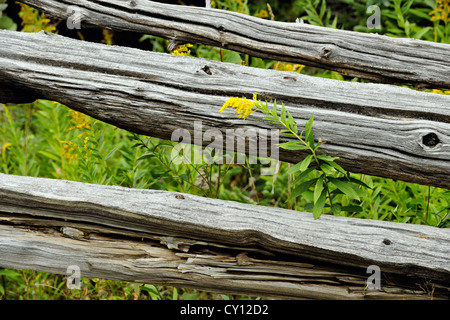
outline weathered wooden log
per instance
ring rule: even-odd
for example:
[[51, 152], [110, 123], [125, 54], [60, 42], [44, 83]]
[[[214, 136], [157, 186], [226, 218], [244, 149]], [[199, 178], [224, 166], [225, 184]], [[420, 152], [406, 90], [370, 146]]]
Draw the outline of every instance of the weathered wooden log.
[[[69, 266], [79, 266], [82, 278], [102, 278], [203, 289], [210, 291], [271, 297], [323, 299], [449, 299], [450, 293], [450, 230], [424, 226], [323, 215], [317, 221], [308, 213], [232, 202], [164, 191], [146, 190], [0, 174], [0, 267], [20, 269], [29, 269], [64, 274]], [[367, 269], [370, 265], [379, 266], [381, 273], [381, 289], [366, 289], [368, 276]]]
[[233, 12], [221, 10], [164, 4], [145, 0], [122, 1], [118, 0], [103, 1], [55, 0], [24, 0], [23, 2], [33, 6], [52, 16], [71, 21], [75, 18], [85, 24], [118, 30], [132, 31], [160, 36], [172, 40], [173, 44], [198, 43], [220, 47], [246, 53], [256, 57], [292, 62], [334, 70], [353, 76], [387, 83], [402, 82], [416, 84], [422, 87], [443, 88], [450, 88], [450, 45], [411, 39], [393, 38], [376, 34], [370, 34], [326, 28], [306, 24], [271, 21]]
[[[227, 129], [235, 141], [235, 151], [243, 137], [237, 130], [281, 129], [262, 120], [263, 114], [256, 112], [246, 120], [238, 119], [233, 109], [218, 113], [222, 105], [230, 96], [245, 96], [251, 98], [255, 91], [261, 100], [284, 102], [301, 128], [314, 112], [315, 118], [313, 129], [315, 137], [326, 142], [319, 150], [327, 154], [339, 157], [338, 163], [350, 171], [440, 187], [450, 188], [450, 96], [421, 92], [391, 85], [354, 83], [312, 77], [295, 73], [253, 68], [201, 59], [164, 54], [78, 41], [51, 34], [30, 34], [0, 30], [0, 81], [17, 84], [16, 88], [24, 88], [43, 98], [56, 101], [101, 120], [131, 131], [170, 140], [176, 128], [188, 130], [194, 144], [195, 132], [205, 133], [208, 129], [219, 130], [225, 138]], [[279, 160], [298, 163], [306, 154], [280, 149]], [[202, 126], [194, 130], [195, 121], [202, 121]], [[199, 143], [207, 146], [212, 141], [205, 139]], [[272, 139], [269, 131], [267, 146], [271, 146]], [[280, 143], [287, 139], [280, 136]]]

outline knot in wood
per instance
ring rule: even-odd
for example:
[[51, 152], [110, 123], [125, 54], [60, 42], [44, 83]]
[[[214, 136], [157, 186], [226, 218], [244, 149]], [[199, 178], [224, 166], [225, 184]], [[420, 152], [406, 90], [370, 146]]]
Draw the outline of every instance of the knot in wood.
[[326, 47], [322, 47], [320, 51], [320, 56], [323, 58], [329, 58], [331, 56], [332, 52], [332, 48], [327, 46]]
[[206, 74], [211, 75], [212, 75], [212, 74], [211, 70], [209, 66], [206, 65], [202, 68], [200, 69], [206, 73]]
[[432, 148], [436, 147], [440, 142], [440, 140], [436, 134], [432, 132], [431, 132], [422, 137], [422, 141], [423, 145], [427, 147]]

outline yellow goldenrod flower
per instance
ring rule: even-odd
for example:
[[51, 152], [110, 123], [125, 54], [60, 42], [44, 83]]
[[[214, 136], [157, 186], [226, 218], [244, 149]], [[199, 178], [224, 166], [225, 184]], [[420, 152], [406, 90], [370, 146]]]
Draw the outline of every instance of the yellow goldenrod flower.
[[189, 56], [191, 52], [188, 48], [194, 46], [191, 44], [188, 44], [184, 45], [178, 45], [175, 50], [174, 50], [170, 53], [173, 55], [180, 55]]
[[78, 148], [78, 146], [74, 143], [70, 141], [61, 141], [59, 142], [64, 144], [63, 146], [62, 155], [61, 153], [62, 158], [67, 159], [69, 162], [69, 164], [72, 164], [73, 160], [78, 158], [78, 154], [75, 153]]
[[91, 130], [90, 119], [84, 114], [73, 110], [69, 110], [69, 115], [72, 119], [68, 122], [75, 125], [75, 126], [68, 129], [66, 130], [69, 131], [79, 129]]
[[114, 44], [113, 43], [113, 39], [114, 35], [113, 31], [107, 29], [103, 29], [102, 31], [104, 39], [100, 42], [110, 45]]
[[264, 18], [268, 18], [269, 16], [269, 14], [267, 10], [263, 9], [262, 9], [257, 13], [254, 15], [257, 17]]
[[5, 153], [8, 147], [12, 146], [12, 144], [8, 142], [9, 143], [5, 143], [2, 148], [2, 153]]
[[31, 7], [21, 3], [17, 3], [21, 6], [21, 12], [20, 10], [19, 15], [22, 20], [23, 32], [38, 32], [42, 30], [49, 32], [55, 32], [56, 28], [55, 24], [52, 24], [50, 19], [46, 18], [44, 13], [40, 14], [39, 15], [39, 11]]
[[300, 73], [305, 67], [304, 65], [298, 64], [293, 64], [281, 62], [277, 62], [274, 66], [273, 68], [274, 70], [285, 71], [290, 71]]
[[432, 92], [438, 94], [443, 94], [450, 95], [450, 90], [444, 90], [432, 89]]
[[250, 114], [254, 112], [253, 108], [255, 105], [257, 97], [257, 96], [256, 92], [253, 96], [253, 100], [247, 100], [247, 98], [241, 99], [243, 98], [233, 97], [228, 99], [224, 104], [220, 110], [221, 114], [223, 111], [229, 107], [235, 108], [237, 113], [239, 114], [238, 118], [246, 119]]

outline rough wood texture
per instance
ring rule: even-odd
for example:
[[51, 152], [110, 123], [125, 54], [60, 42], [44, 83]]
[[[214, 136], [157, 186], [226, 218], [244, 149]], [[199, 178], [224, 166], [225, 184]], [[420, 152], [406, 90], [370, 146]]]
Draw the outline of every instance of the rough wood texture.
[[[80, 267], [82, 277], [94, 277], [196, 288], [229, 293], [290, 298], [349, 299], [448, 299], [450, 295], [450, 230], [431, 227], [329, 216], [322, 216], [315, 221], [311, 214], [200, 197], [163, 191], [133, 189], [0, 174], [0, 267], [37, 270], [65, 274], [68, 266], [75, 265]], [[379, 265], [382, 274], [381, 290], [365, 290], [368, 265]]]
[[138, 32], [155, 35], [171, 39], [173, 44], [192, 43], [200, 43], [224, 48], [246, 53], [258, 57], [304, 64], [338, 71], [353, 76], [383, 82], [404, 82], [417, 84], [423, 87], [450, 88], [450, 45], [410, 39], [392, 38], [385, 36], [332, 29], [297, 23], [286, 23], [266, 20], [238, 13], [221, 10], [164, 4], [145, 0], [124, 1], [120, 0], [93, 0], [89, 1], [71, 0], [62, 1], [54, 0], [24, 0], [23, 2], [33, 6], [49, 14], [65, 20], [75, 17], [74, 11], [66, 9], [72, 5], [78, 6], [81, 16], [82, 25], [89, 24], [112, 29]]
[[[287, 110], [291, 112], [301, 128], [314, 112], [315, 118], [313, 129], [316, 138], [326, 142], [319, 150], [330, 155], [340, 157], [338, 162], [349, 171], [441, 187], [450, 188], [450, 96], [421, 92], [389, 85], [353, 83], [312, 77], [295, 73], [253, 68], [201, 59], [171, 55], [72, 40], [53, 34], [30, 34], [0, 30], [0, 80], [26, 89], [27, 98], [31, 92], [43, 98], [56, 101], [101, 120], [131, 131], [170, 140], [175, 129], [187, 129], [194, 141], [194, 121], [202, 121], [201, 132], [211, 129], [220, 130], [224, 138], [227, 129], [281, 129], [264, 122], [262, 113], [254, 113], [246, 120], [238, 119], [233, 109], [218, 113], [222, 105], [231, 96], [245, 96], [249, 98], [257, 91], [260, 100], [284, 102]], [[306, 154], [280, 150], [279, 159], [285, 161], [298, 163]], [[235, 132], [235, 140], [244, 138]], [[205, 138], [202, 145], [212, 143]]]

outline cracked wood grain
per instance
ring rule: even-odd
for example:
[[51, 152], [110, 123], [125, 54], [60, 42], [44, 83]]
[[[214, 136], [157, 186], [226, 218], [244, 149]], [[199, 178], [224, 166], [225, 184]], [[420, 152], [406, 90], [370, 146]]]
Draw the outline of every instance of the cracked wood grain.
[[[31, 95], [60, 102], [71, 108], [126, 130], [169, 140], [176, 129], [186, 129], [194, 142], [195, 122], [202, 121], [199, 131], [203, 133], [210, 129], [220, 130], [225, 138], [227, 128], [234, 132], [235, 148], [243, 138], [236, 130], [268, 130], [267, 145], [271, 144], [270, 129], [281, 129], [262, 120], [262, 114], [255, 112], [247, 120], [237, 119], [234, 110], [226, 110], [222, 115], [218, 110], [229, 97], [236, 96], [251, 98], [256, 91], [260, 100], [283, 102], [301, 128], [314, 112], [315, 120], [313, 130], [315, 137], [325, 142], [319, 150], [329, 155], [339, 157], [338, 163], [349, 171], [450, 189], [450, 96], [416, 91], [406, 88], [380, 84], [354, 83], [317, 78], [294, 73], [259, 69], [189, 57], [185, 57], [78, 41], [51, 34], [30, 34], [0, 30], [0, 82], [15, 86], [18, 100], [23, 90], [27, 98]], [[296, 163], [305, 157], [305, 153], [281, 150], [279, 154], [280, 160]], [[205, 138], [202, 142], [205, 147], [212, 142]], [[0, 101], [8, 98], [0, 90]], [[280, 142], [284, 142], [287, 138], [281, 137]]]
[[[182, 198], [173, 192], [124, 188], [58, 180], [16, 176], [0, 174], [0, 267], [30, 269], [63, 274], [69, 265], [79, 265], [85, 277], [100, 277], [121, 280], [192, 287], [222, 292], [294, 298], [350, 299], [375, 298], [430, 298], [430, 292], [434, 292], [434, 298], [448, 298], [450, 281], [450, 230], [424, 226], [322, 215], [317, 221], [308, 213], [245, 204], [184, 194]], [[365, 291], [366, 268], [375, 264], [381, 268], [383, 275], [383, 289], [379, 291]]]
[[199, 43], [242, 52], [257, 57], [303, 64], [337, 71], [351, 76], [389, 83], [412, 83], [421, 87], [450, 88], [450, 45], [412, 39], [392, 38], [387, 36], [326, 28], [306, 24], [271, 21], [229, 11], [196, 7], [171, 5], [144, 0], [123, 1], [119, 0], [104, 1], [100, 0], [89, 1], [71, 0], [62, 1], [50, 0], [24, 0], [23, 2], [39, 9], [50, 15], [66, 20], [73, 15], [73, 11], [67, 10], [69, 6], [77, 5], [82, 17], [82, 23], [99, 27], [125, 31], [131, 31], [165, 37], [173, 43]]

